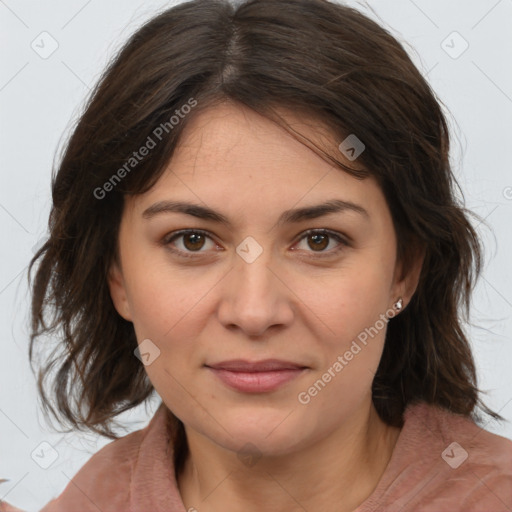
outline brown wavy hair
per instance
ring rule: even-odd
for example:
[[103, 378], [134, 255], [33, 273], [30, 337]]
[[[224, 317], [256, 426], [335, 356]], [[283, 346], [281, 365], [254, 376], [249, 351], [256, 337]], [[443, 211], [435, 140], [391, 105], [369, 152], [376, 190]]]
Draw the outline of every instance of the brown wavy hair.
[[[203, 109], [227, 100], [240, 103], [276, 122], [331, 163], [361, 180], [373, 175], [385, 194], [397, 234], [397, 258], [408, 269], [419, 247], [426, 252], [418, 286], [407, 308], [389, 322], [383, 354], [372, 385], [373, 403], [385, 423], [401, 427], [405, 406], [421, 400], [480, 421], [477, 406], [495, 419], [504, 420], [481, 402], [476, 384], [475, 364], [464, 329], [470, 310], [470, 296], [481, 268], [482, 248], [467, 211], [457, 196], [458, 187], [449, 163], [449, 133], [440, 102], [401, 44], [385, 29], [355, 9], [325, 0], [249, 0], [234, 4], [218, 0], [193, 0], [165, 10], [136, 31], [109, 65], [89, 97], [52, 175], [52, 207], [49, 219], [49, 237], [30, 262], [28, 276], [30, 282], [34, 263], [39, 262], [33, 282], [31, 314], [30, 360], [33, 368], [35, 343], [44, 355], [38, 362], [38, 386], [44, 410], [74, 429], [90, 429], [114, 439], [118, 437], [112, 428], [115, 416], [146, 401], [154, 391], [141, 362], [133, 355], [137, 344], [133, 324], [123, 319], [115, 310], [106, 281], [110, 266], [118, 257], [118, 232], [125, 196], [144, 193], [158, 180], [167, 165], [188, 122]], [[328, 152], [291, 130], [278, 114], [278, 108], [300, 113], [325, 127], [340, 142], [352, 132], [367, 146], [353, 167], [346, 166], [336, 146]], [[162, 124], [167, 126], [159, 143], [100, 198], [98, 192]], [[197, 105], [171, 129], [169, 119], [193, 98]], [[177, 453], [184, 453], [186, 443], [181, 422], [174, 418], [179, 434]], [[48, 358], [48, 350], [53, 339], [56, 345]]]

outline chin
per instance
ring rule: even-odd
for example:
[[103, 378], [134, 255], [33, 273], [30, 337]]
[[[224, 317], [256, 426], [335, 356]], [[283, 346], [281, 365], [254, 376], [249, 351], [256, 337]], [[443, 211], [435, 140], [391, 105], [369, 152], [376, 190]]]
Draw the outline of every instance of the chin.
[[292, 442], [289, 436], [276, 436], [275, 438], [272, 436], [266, 437], [259, 432], [259, 435], [249, 430], [236, 433], [234, 437], [230, 439], [224, 439], [225, 443], [221, 444], [222, 447], [235, 453], [241, 460], [248, 455], [255, 460], [262, 457], [278, 457], [287, 455], [297, 450], [300, 443], [298, 444]]
[[291, 420], [291, 414], [287, 419], [288, 412], [272, 410], [268, 415], [260, 411], [246, 412], [242, 415], [231, 416], [223, 416], [222, 428], [213, 433], [209, 425], [202, 433], [226, 449], [239, 453], [241, 451], [254, 451], [261, 456], [276, 456], [285, 455], [294, 451], [300, 445], [305, 443], [307, 429], [305, 425]]

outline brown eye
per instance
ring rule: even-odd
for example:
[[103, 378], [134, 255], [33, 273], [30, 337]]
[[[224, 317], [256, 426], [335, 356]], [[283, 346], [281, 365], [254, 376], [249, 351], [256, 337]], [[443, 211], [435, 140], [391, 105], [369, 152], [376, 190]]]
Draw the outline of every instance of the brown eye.
[[[319, 256], [333, 256], [343, 249], [350, 245], [341, 234], [333, 231], [321, 229], [320, 229], [306, 231], [300, 238], [298, 248], [310, 253], [315, 253]], [[301, 247], [299, 246], [305, 244]]]
[[324, 250], [329, 244], [329, 239], [328, 235], [324, 234], [313, 233], [315, 234], [308, 235], [308, 239], [312, 242], [307, 244], [309, 245], [308, 246], [316, 251], [317, 250]]
[[187, 250], [194, 251], [201, 249], [204, 245], [205, 241], [205, 236], [200, 233], [193, 232], [183, 235], [183, 244]]
[[205, 232], [198, 230], [184, 230], [182, 231], [172, 233], [162, 240], [163, 245], [179, 256], [188, 257], [190, 258], [203, 255], [208, 252], [208, 249], [214, 249], [216, 245], [211, 236]]

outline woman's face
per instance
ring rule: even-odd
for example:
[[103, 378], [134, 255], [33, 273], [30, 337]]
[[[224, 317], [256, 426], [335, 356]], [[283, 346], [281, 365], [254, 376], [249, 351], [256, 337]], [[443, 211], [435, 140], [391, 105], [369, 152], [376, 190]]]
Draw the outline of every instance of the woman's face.
[[[413, 291], [397, 278], [395, 232], [385, 198], [373, 179], [358, 180], [332, 166], [273, 123], [247, 109], [227, 103], [200, 113], [188, 126], [166, 172], [149, 192], [126, 200], [119, 237], [121, 267], [113, 266], [108, 283], [118, 312], [133, 323], [148, 376], [166, 405], [187, 427], [225, 448], [236, 452], [249, 442], [264, 454], [286, 454], [314, 443], [335, 431], [371, 406], [371, 384], [383, 351], [386, 323], [382, 320], [400, 295], [406, 300]], [[242, 372], [210, 367], [233, 359], [254, 362], [278, 360], [273, 370], [259, 366]], [[319, 129], [288, 113], [284, 116], [296, 130], [318, 142]], [[327, 203], [338, 204], [337, 211], [317, 216], [306, 211]], [[166, 202], [196, 205], [195, 215], [166, 208]], [[305, 233], [313, 228], [321, 233]], [[216, 214], [205, 215], [206, 208]]]

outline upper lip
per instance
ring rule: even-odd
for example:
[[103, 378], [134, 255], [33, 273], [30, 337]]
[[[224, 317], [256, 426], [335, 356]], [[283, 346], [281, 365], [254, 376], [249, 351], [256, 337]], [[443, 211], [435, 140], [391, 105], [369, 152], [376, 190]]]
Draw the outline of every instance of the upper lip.
[[288, 361], [273, 359], [262, 360], [253, 362], [245, 360], [238, 359], [234, 360], [224, 361], [213, 364], [207, 364], [206, 366], [211, 368], [242, 372], [259, 372], [285, 370], [294, 370], [306, 368], [306, 366]]

